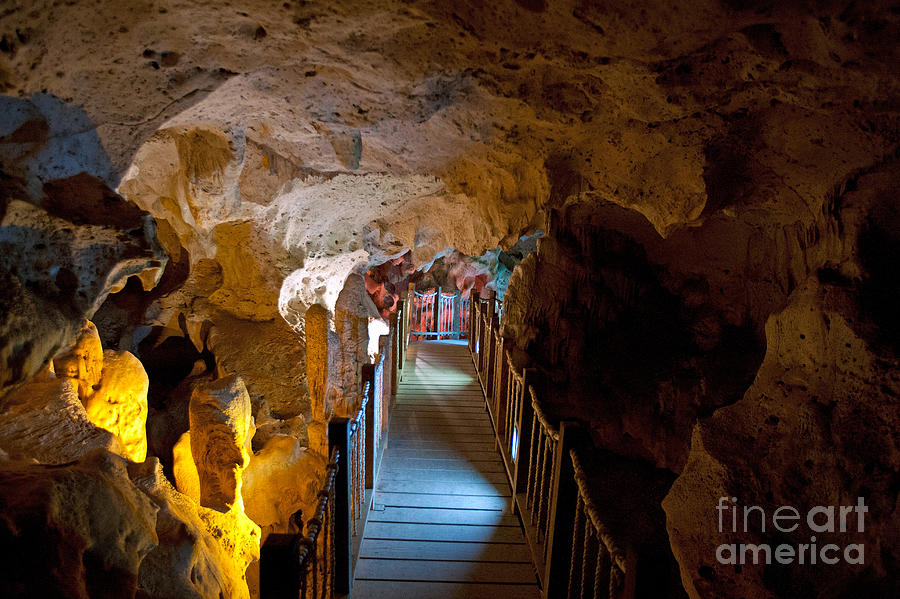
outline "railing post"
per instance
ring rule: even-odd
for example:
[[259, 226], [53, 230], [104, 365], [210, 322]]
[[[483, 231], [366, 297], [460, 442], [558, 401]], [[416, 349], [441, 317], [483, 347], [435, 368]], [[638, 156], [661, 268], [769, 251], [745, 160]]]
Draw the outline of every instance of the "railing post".
[[515, 494], [525, 491], [530, 450], [532, 421], [534, 417], [533, 407], [530, 400], [526, 399], [529, 380], [529, 369], [523, 369], [522, 396], [520, 411], [518, 415], [518, 421], [515, 425], [517, 429], [517, 444], [514, 469], [515, 469], [513, 501], [515, 504]]
[[398, 315], [394, 314], [391, 318], [389, 324], [390, 328], [390, 332], [391, 364], [392, 377], [391, 392], [392, 396], [396, 395], [399, 377], [400, 357], [398, 325], [399, 321]]
[[508, 366], [506, 358], [505, 340], [500, 336], [495, 351], [496, 356], [495, 363], [495, 383], [493, 395], [493, 412], [497, 438], [499, 444], [499, 440], [505, 432], [505, 421], [506, 415], [504, 407], [506, 404], [506, 395], [508, 383]]
[[367, 397], [366, 412], [365, 418], [366, 424], [365, 454], [366, 488], [373, 488], [377, 477], [376, 469], [377, 463], [377, 454], [376, 437], [380, 423], [375, 422], [376, 410], [374, 396], [374, 365], [365, 363], [362, 367], [362, 375], [361, 384]]
[[[434, 326], [435, 332], [439, 332], [441, 328], [441, 302], [442, 288], [439, 286], [437, 289], [437, 293], [435, 297], [434, 318], [435, 323]], [[437, 334], [436, 339], [440, 340], [441, 336]]]
[[334, 568], [334, 591], [338, 593], [349, 594], [352, 584], [352, 550], [351, 533], [352, 529], [351, 514], [351, 491], [350, 462], [351, 456], [349, 419], [343, 418], [334, 418], [329, 422], [328, 429], [329, 446], [338, 448], [339, 453], [338, 466], [335, 477], [335, 494], [334, 515], [335, 519], [334, 540], [335, 561]]
[[453, 312], [453, 324], [454, 338], [458, 340], [461, 338], [461, 292], [457, 290], [454, 297]]
[[476, 345], [475, 337], [476, 325], [476, 310], [479, 300], [479, 293], [473, 290], [470, 296], [470, 300], [469, 307], [470, 311], [469, 316], [469, 329], [468, 342], [470, 351], [474, 352]]
[[580, 427], [574, 422], [564, 421], [559, 424], [559, 440], [553, 466], [552, 480], [556, 482], [552, 487], [549, 520], [546, 540], [547, 552], [542, 599], [552, 599], [566, 596], [571, 564], [575, 515], [578, 491], [569, 450], [577, 445], [581, 432]]
[[496, 316], [491, 319], [489, 333], [488, 347], [485, 383], [485, 393], [488, 399], [493, 399], [494, 382], [496, 375], [496, 339], [499, 334], [499, 321]]

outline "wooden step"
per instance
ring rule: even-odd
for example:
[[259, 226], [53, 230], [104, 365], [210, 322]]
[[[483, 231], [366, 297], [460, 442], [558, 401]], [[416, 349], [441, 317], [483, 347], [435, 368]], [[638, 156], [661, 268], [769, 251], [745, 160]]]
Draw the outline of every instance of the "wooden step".
[[531, 564], [531, 556], [526, 544], [515, 544], [477, 543], [471, 542], [455, 543], [389, 540], [374, 540], [366, 538], [360, 546], [360, 558], [417, 559], [521, 563]]
[[423, 480], [401, 480], [393, 478], [382, 478], [377, 485], [377, 490], [381, 492], [402, 493], [416, 493], [447, 496], [476, 496], [509, 497], [510, 493], [509, 488], [504, 483], [445, 481]]
[[368, 522], [391, 522], [424, 523], [463, 525], [469, 524], [518, 527], [520, 523], [518, 517], [493, 510], [463, 510], [432, 508], [415, 508], [383, 507], [379, 505], [374, 507], [369, 513]]
[[496, 562], [492, 563], [424, 560], [386, 560], [374, 558], [362, 558], [357, 566], [356, 573], [357, 580], [368, 580], [372, 579], [400, 581], [457, 582], [511, 583], [530, 584], [534, 583], [535, 575], [531, 564]]
[[371, 522], [366, 525], [366, 539], [465, 542], [525, 544], [522, 532], [516, 527], [510, 527], [496, 526], [423, 523], [401, 523]]
[[373, 503], [394, 507], [416, 507], [489, 510], [508, 510], [511, 502], [508, 497], [435, 495], [411, 493], [397, 493], [376, 491], [373, 495]]

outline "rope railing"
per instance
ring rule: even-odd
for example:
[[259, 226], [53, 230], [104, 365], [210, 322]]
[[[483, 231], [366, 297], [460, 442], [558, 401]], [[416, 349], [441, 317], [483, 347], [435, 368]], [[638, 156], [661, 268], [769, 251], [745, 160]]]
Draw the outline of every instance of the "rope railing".
[[300, 599], [322, 599], [333, 596], [333, 582], [331, 578], [334, 568], [335, 559], [334, 552], [334, 523], [335, 477], [341, 452], [335, 446], [332, 450], [326, 472], [324, 485], [318, 494], [318, 501], [314, 515], [306, 522], [306, 535], [299, 540], [298, 560], [300, 575]]
[[369, 400], [369, 382], [364, 385], [359, 409], [356, 415], [350, 423], [351, 471], [351, 511], [352, 533], [355, 537], [358, 533], [358, 523], [361, 518], [365, 492], [366, 472], [365, 446], [366, 434], [366, 412]]
[[530, 520], [535, 531], [537, 544], [541, 547], [542, 559], [546, 558], [545, 538], [549, 521], [550, 500], [553, 466], [559, 441], [559, 431], [549, 420], [540, 407], [534, 388], [529, 385], [529, 393], [534, 416], [532, 423], [525, 507], [530, 513]]
[[368, 498], [376, 480], [379, 461], [386, 436], [390, 403], [397, 377], [397, 370], [402, 367], [409, 331], [408, 313], [411, 303], [407, 297], [397, 318], [392, 318], [390, 332], [379, 340], [379, 353], [374, 364], [364, 365], [360, 385], [361, 393], [357, 409], [351, 418], [332, 418], [328, 424], [330, 458], [313, 516], [303, 526], [302, 515], [299, 511], [291, 517], [300, 534], [271, 533], [262, 547], [260, 563], [260, 596], [264, 599], [290, 597], [305, 599], [324, 599], [348, 594], [351, 590], [354, 553], [364, 529]]
[[575, 516], [568, 599], [634, 599], [635, 595], [636, 554], [631, 546], [623, 549], [618, 546], [604, 524], [599, 507], [592, 497], [589, 480], [577, 451], [574, 447], [569, 452], [578, 492]]
[[499, 314], [503, 308], [492, 298], [480, 298], [475, 295], [470, 306], [470, 350], [506, 470], [515, 506], [520, 513], [529, 547], [544, 597], [566, 597], [570, 599], [635, 599], [636, 552], [630, 548], [623, 549], [614, 543], [591, 494], [589, 481], [576, 450], [580, 434], [577, 422], [555, 422], [543, 407], [528, 368], [518, 370], [513, 359], [513, 346], [500, 336]]

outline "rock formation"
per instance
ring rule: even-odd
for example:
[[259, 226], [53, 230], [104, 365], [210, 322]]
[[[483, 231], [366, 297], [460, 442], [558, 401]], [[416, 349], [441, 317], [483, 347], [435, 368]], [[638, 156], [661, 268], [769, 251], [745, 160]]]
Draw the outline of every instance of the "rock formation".
[[61, 466], [36, 465], [16, 461], [0, 463], [0, 486], [3, 498], [3, 515], [0, 519], [0, 534], [6, 554], [1, 567], [0, 591], [4, 597], [29, 596], [60, 596], [84, 599], [99, 597], [134, 597], [139, 584], [139, 573], [145, 558], [157, 545], [156, 523], [157, 507], [129, 481], [125, 460], [99, 449], [77, 460]]
[[250, 461], [249, 447], [255, 428], [250, 411], [250, 400], [243, 382], [239, 376], [233, 375], [196, 388], [191, 398], [190, 407], [191, 454], [196, 465], [200, 484], [200, 505], [226, 512], [234, 506], [241, 506], [241, 474]]

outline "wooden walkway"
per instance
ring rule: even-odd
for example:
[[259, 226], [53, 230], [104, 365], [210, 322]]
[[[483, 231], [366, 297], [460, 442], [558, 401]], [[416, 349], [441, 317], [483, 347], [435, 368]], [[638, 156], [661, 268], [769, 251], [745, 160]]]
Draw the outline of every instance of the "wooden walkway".
[[539, 594], [530, 554], [517, 516], [510, 511], [510, 492], [482, 395], [465, 342], [420, 342], [411, 344], [390, 423], [389, 439], [356, 565], [352, 599], [537, 599]]

